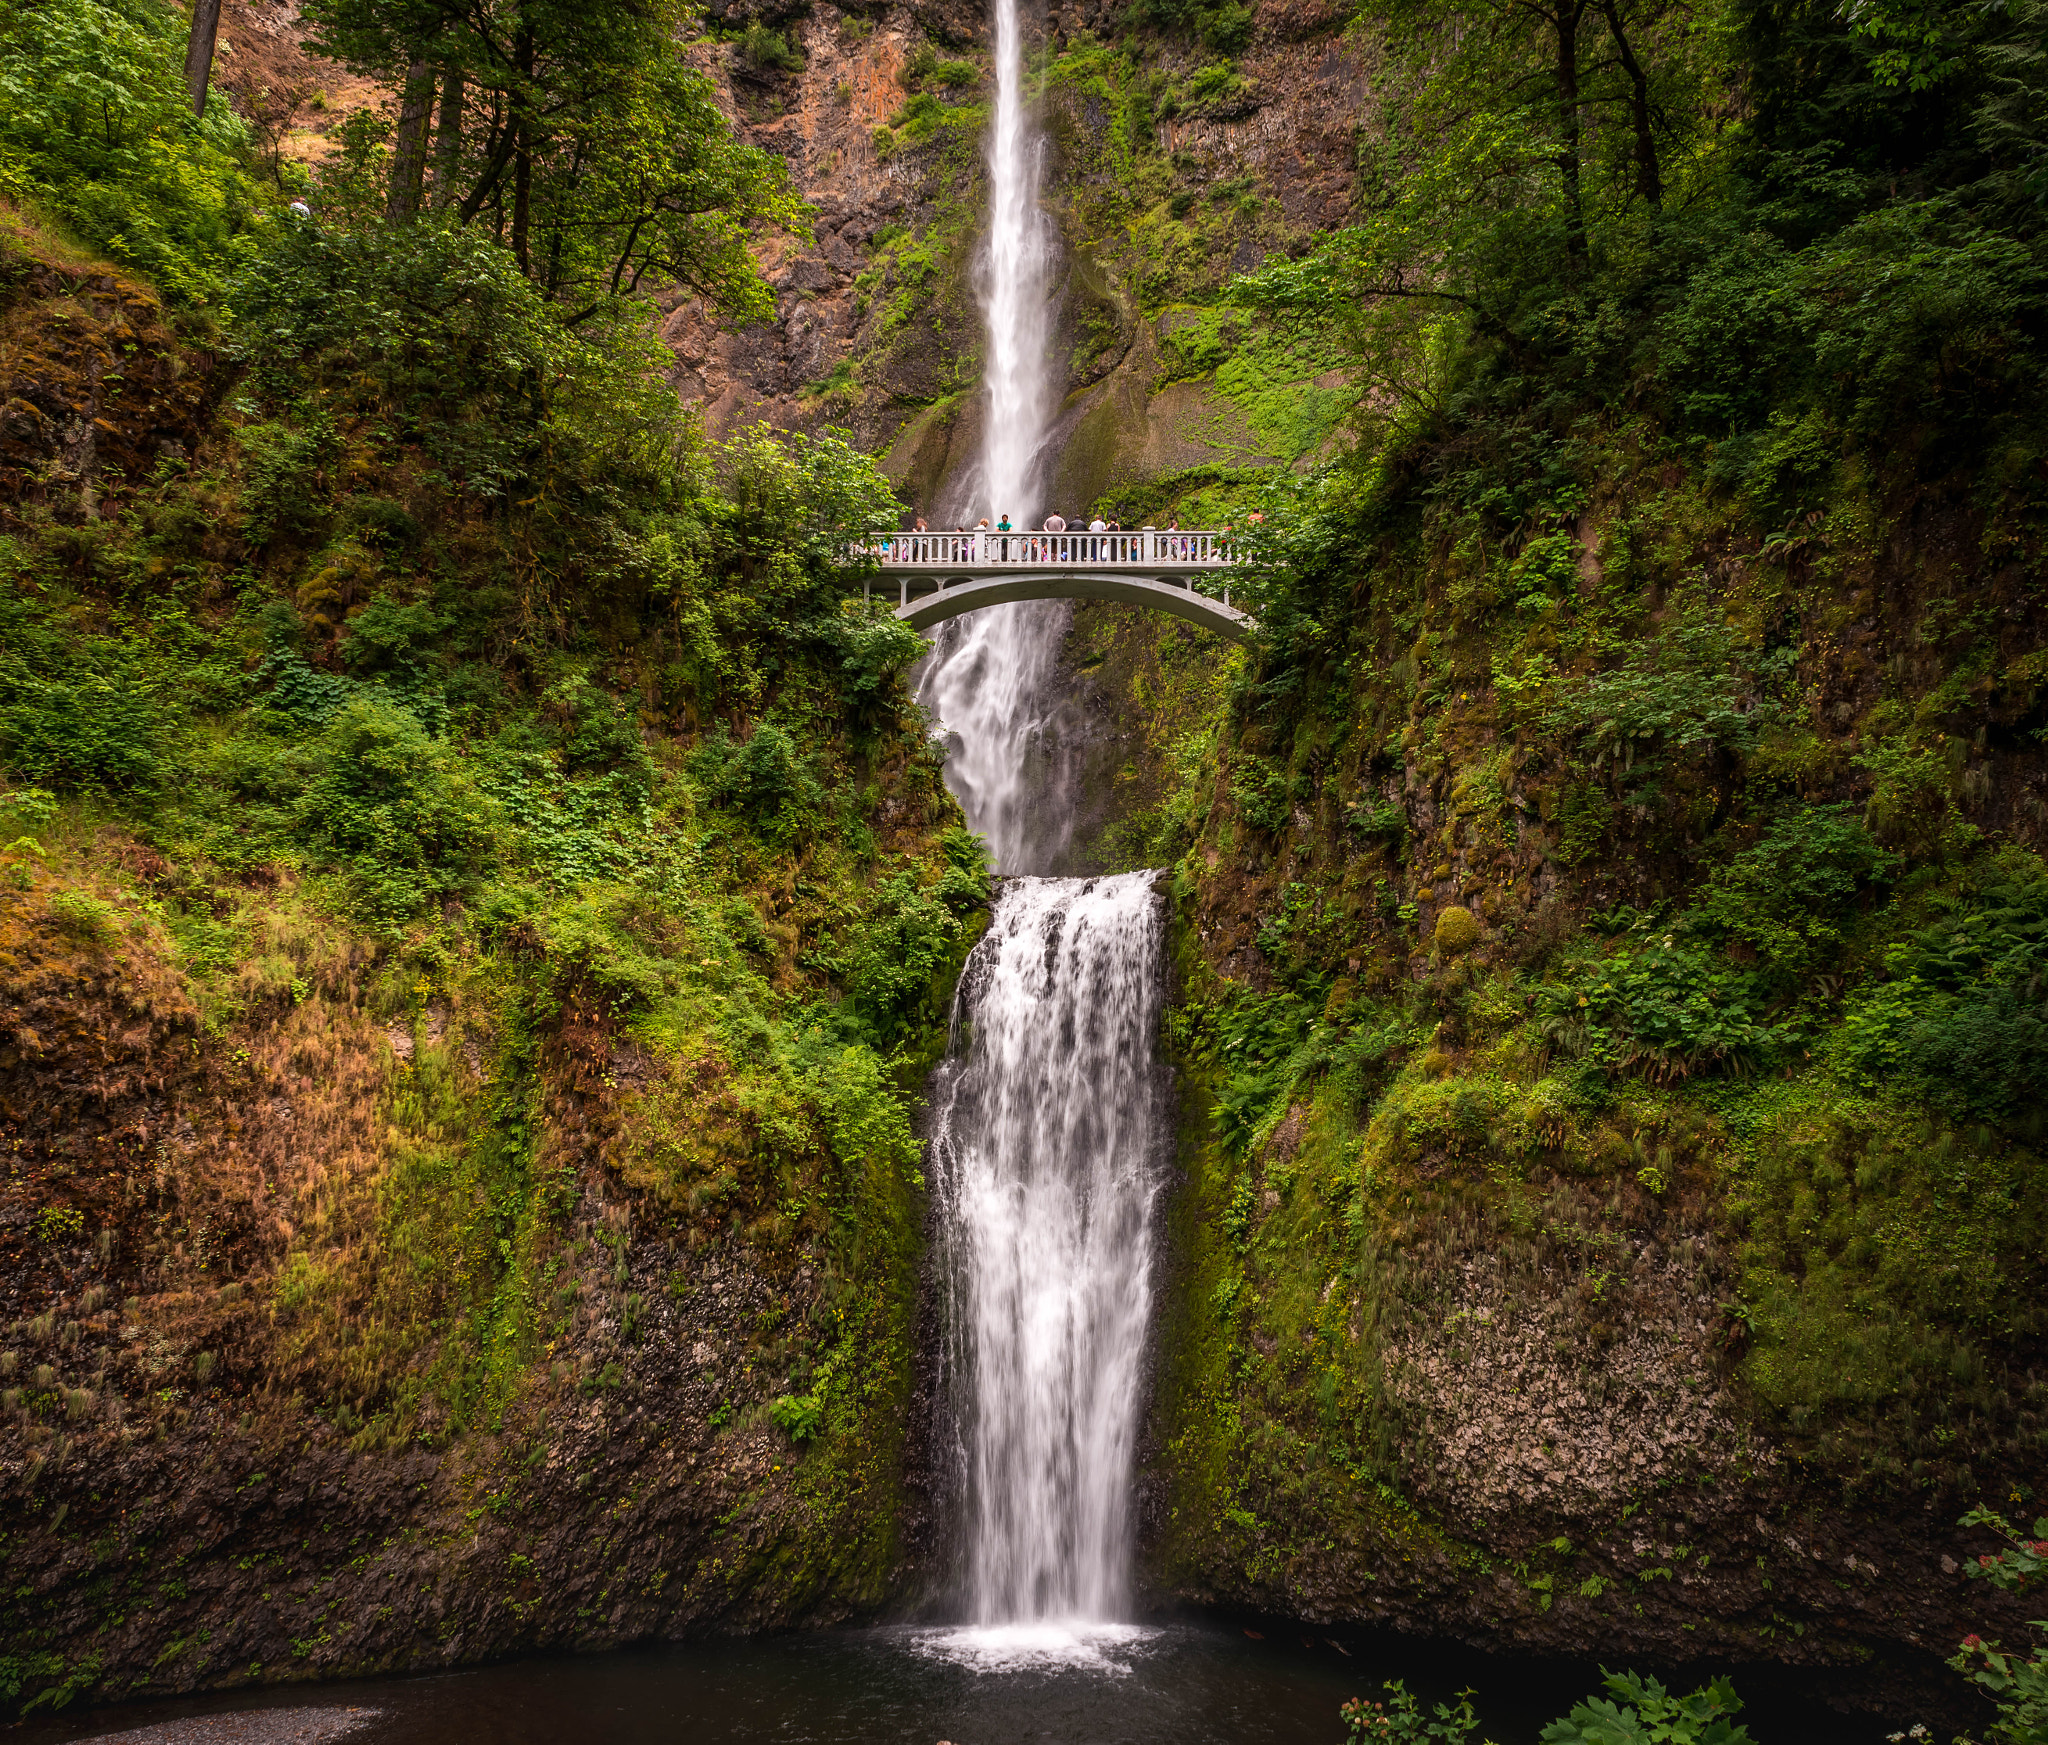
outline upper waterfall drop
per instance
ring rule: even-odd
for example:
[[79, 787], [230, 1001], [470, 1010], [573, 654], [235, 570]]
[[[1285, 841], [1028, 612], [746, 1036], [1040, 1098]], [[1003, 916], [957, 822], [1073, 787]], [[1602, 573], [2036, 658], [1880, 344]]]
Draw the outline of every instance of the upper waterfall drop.
[[[980, 458], [948, 518], [965, 525], [1006, 516], [1019, 528], [1039, 519], [1043, 499], [1040, 469], [1051, 394], [1047, 357], [1051, 325], [1048, 292], [1056, 249], [1053, 229], [1040, 207], [1042, 145], [1026, 101], [1022, 31], [1017, 0], [995, 0], [996, 113], [988, 150], [990, 224], [976, 277], [985, 330], [984, 421]], [[918, 683], [918, 699], [933, 711], [950, 744], [946, 779], [1003, 871], [1044, 870], [1064, 850], [1071, 822], [1032, 804], [1030, 744], [1045, 721], [1050, 679], [1071, 609], [1062, 602], [994, 606], [944, 626]]]
[[997, 103], [989, 154], [991, 200], [989, 226], [979, 285], [986, 332], [986, 406], [978, 498], [991, 522], [1007, 514], [1019, 528], [1035, 522], [1040, 510], [1039, 458], [1045, 435], [1049, 394], [1047, 356], [1050, 322], [1047, 293], [1053, 256], [1052, 229], [1039, 205], [1042, 142], [1031, 122], [1024, 91], [1024, 63], [1018, 0], [995, 0]]

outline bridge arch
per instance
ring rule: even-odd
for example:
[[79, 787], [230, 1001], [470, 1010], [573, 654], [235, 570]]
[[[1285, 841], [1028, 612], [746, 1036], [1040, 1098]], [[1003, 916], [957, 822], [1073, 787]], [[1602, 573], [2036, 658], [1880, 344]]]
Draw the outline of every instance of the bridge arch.
[[[849, 584], [858, 575], [864, 595], [895, 583], [898, 619], [921, 631], [983, 606], [1039, 599], [1102, 599], [1148, 607], [1209, 628], [1233, 643], [1241, 642], [1257, 627], [1253, 618], [1229, 604], [1229, 585], [1237, 554], [1227, 531], [1142, 528], [1138, 530], [1053, 532], [1016, 529], [901, 532], [886, 529], [859, 536], [844, 549]], [[1220, 589], [1220, 600], [1197, 584]]]
[[1248, 615], [1218, 600], [1168, 581], [1125, 573], [1044, 571], [962, 579], [900, 605], [893, 616], [917, 630], [928, 630], [949, 619], [983, 607], [1018, 601], [1061, 599], [1109, 600], [1155, 609], [1214, 631], [1232, 643], [1242, 642], [1255, 626]]

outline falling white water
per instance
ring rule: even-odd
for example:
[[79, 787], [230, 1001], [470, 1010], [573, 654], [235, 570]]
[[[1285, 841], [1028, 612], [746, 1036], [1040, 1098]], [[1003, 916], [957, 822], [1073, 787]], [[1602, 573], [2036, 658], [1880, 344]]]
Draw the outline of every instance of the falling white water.
[[973, 827], [987, 840], [997, 869], [1007, 872], [1056, 869], [1072, 833], [1072, 802], [1048, 772], [1049, 735], [1059, 703], [1052, 680], [1072, 607], [1057, 601], [994, 606], [969, 613], [942, 626], [918, 684], [918, 699], [935, 715], [946, 741], [945, 779]]
[[[1017, 528], [1036, 525], [1042, 514], [1041, 458], [1050, 396], [1047, 362], [1054, 233], [1039, 204], [1042, 143], [1027, 113], [1018, 0], [995, 0], [997, 106], [988, 156], [991, 196], [989, 227], [976, 279], [986, 330], [984, 427], [981, 457], [945, 519], [968, 527], [985, 517], [993, 527], [1006, 515]], [[1068, 829], [1033, 804], [1033, 748], [1046, 725], [1048, 682], [1072, 608], [1055, 601], [991, 607], [946, 624], [918, 684], [919, 700], [934, 712], [949, 742], [947, 780], [1004, 871], [1046, 866], [1064, 848]]]
[[1162, 919], [1150, 872], [1087, 880], [1014, 879], [1003, 886], [988, 933], [974, 951], [955, 1000], [964, 1046], [936, 1078], [934, 1156], [948, 1303], [947, 1379], [956, 1414], [965, 1494], [966, 1607], [976, 1629], [947, 1637], [947, 1653], [996, 1665], [1017, 1657], [1087, 1659], [1130, 1630], [1114, 1626], [1129, 1604], [1130, 1496], [1151, 1294], [1151, 1212], [1159, 1177], [1161, 1083], [1156, 1044], [1162, 971]]
[[986, 417], [980, 473], [981, 509], [993, 522], [1006, 513], [1017, 527], [1029, 524], [1038, 512], [1037, 458], [1046, 430], [1048, 312], [1046, 292], [1052, 253], [1051, 229], [1039, 207], [1041, 143], [1026, 114], [1023, 59], [1017, 0], [995, 0], [997, 108], [989, 155], [991, 210], [979, 285], [986, 328]]

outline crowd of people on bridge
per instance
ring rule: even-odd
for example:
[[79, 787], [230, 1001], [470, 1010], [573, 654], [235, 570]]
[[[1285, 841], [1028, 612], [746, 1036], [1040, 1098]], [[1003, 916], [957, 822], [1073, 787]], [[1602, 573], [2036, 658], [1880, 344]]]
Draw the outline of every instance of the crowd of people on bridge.
[[[916, 518], [909, 533], [947, 540], [985, 536], [997, 561], [1009, 561], [1013, 555], [1027, 562], [1113, 561], [1138, 555], [1120, 547], [1113, 537], [1125, 531], [1114, 517], [1068, 518], [1056, 513], [1046, 516], [1040, 529], [1018, 528], [1006, 512], [992, 522], [984, 516], [971, 529], [963, 523], [952, 529], [932, 529], [922, 515]], [[1138, 531], [1164, 535], [1153, 555], [1161, 559], [1186, 561], [1193, 553], [1192, 543], [1174, 521], [1162, 530], [1149, 525]], [[940, 562], [969, 562], [964, 544], [935, 554]], [[877, 553], [885, 562], [898, 555], [895, 539], [882, 539]]]

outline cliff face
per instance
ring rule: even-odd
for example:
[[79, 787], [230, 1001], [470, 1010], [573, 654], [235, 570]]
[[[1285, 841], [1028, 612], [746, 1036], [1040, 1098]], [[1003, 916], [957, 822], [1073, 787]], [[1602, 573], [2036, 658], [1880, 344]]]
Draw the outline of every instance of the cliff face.
[[[1044, 191], [1061, 238], [1055, 353], [1066, 365], [1048, 475], [1050, 501], [1083, 506], [1114, 489], [1193, 467], [1291, 461], [1323, 444], [1337, 418], [1331, 362], [1217, 331], [1212, 299], [1226, 278], [1347, 218], [1362, 79], [1335, 10], [1302, 5], [1262, 9], [1248, 50], [1231, 64], [1186, 48], [1118, 46], [1104, 6], [1051, 8], [1032, 24], [1034, 81], [1047, 145]], [[980, 150], [991, 86], [985, 17], [969, 6], [745, 13], [777, 27], [801, 67], [761, 68], [738, 43], [701, 49], [744, 136], [783, 155], [817, 215], [816, 241], [770, 245], [779, 316], [772, 326], [726, 334], [687, 304], [671, 313], [663, 332], [679, 358], [677, 385], [718, 431], [755, 418], [794, 428], [841, 424], [879, 453], [909, 501], [936, 515], [979, 449], [979, 330], [973, 268], [985, 198]]]

